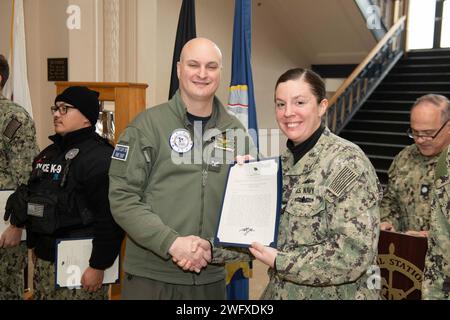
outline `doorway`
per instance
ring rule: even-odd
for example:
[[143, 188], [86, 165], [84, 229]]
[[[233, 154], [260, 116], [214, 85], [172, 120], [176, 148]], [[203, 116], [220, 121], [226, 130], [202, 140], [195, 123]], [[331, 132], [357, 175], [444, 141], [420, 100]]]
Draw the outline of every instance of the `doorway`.
[[408, 24], [407, 43], [407, 50], [420, 49], [429, 49], [450, 48], [450, 0], [409, 0]]

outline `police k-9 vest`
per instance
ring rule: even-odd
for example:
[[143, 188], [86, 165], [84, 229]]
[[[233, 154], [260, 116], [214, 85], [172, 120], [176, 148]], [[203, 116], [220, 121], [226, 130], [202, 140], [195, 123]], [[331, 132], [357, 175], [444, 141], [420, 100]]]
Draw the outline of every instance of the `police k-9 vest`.
[[73, 174], [73, 165], [82, 154], [87, 153], [96, 146], [86, 140], [63, 153], [55, 147], [48, 148], [39, 154], [34, 163], [32, 172], [28, 186], [29, 195], [27, 204], [28, 226], [32, 232], [49, 235], [52, 235], [59, 230], [77, 229], [90, 226], [94, 220], [94, 215], [87, 207], [86, 199], [81, 191], [78, 183]]

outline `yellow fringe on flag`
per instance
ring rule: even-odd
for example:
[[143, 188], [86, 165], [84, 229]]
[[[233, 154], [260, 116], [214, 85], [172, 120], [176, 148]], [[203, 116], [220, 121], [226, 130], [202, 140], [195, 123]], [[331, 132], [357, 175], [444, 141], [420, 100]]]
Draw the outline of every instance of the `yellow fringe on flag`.
[[248, 91], [248, 86], [246, 85], [237, 85], [235, 86], [231, 86], [229, 89], [229, 91], [235, 91], [237, 90]]
[[250, 264], [249, 262], [245, 262], [239, 261], [241, 262], [228, 263], [225, 265], [226, 273], [226, 285], [228, 285], [236, 272], [240, 269], [242, 269], [244, 277], [249, 278], [253, 277], [252, 276], [252, 269], [250, 268]]

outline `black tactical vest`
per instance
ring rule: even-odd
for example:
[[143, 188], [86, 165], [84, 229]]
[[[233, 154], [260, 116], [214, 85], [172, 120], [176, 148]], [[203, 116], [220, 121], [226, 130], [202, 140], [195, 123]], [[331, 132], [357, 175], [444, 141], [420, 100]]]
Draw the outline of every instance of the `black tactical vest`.
[[28, 227], [32, 232], [47, 235], [54, 235], [59, 230], [81, 229], [92, 225], [94, 218], [93, 214], [87, 207], [87, 203], [79, 184], [75, 177], [74, 171], [75, 163], [84, 154], [92, 150], [95, 146], [91, 141], [87, 140], [69, 149], [65, 152], [61, 152], [56, 146], [45, 150], [36, 157], [28, 186], [29, 194], [27, 212], [29, 224]]

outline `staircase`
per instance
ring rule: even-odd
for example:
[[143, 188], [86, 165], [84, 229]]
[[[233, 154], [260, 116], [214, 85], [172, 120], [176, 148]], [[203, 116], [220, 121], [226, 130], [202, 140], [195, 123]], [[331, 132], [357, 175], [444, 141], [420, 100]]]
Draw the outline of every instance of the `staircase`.
[[450, 49], [432, 49], [430, 50], [417, 50], [408, 52], [407, 56], [398, 61], [395, 66], [362, 106], [351, 120], [340, 133], [342, 137], [359, 145], [369, 158], [376, 170], [381, 183], [386, 186], [388, 179], [387, 172], [394, 157], [405, 147], [414, 142], [406, 134], [409, 124], [409, 110], [416, 99], [421, 96], [430, 93], [442, 94], [450, 98]]

